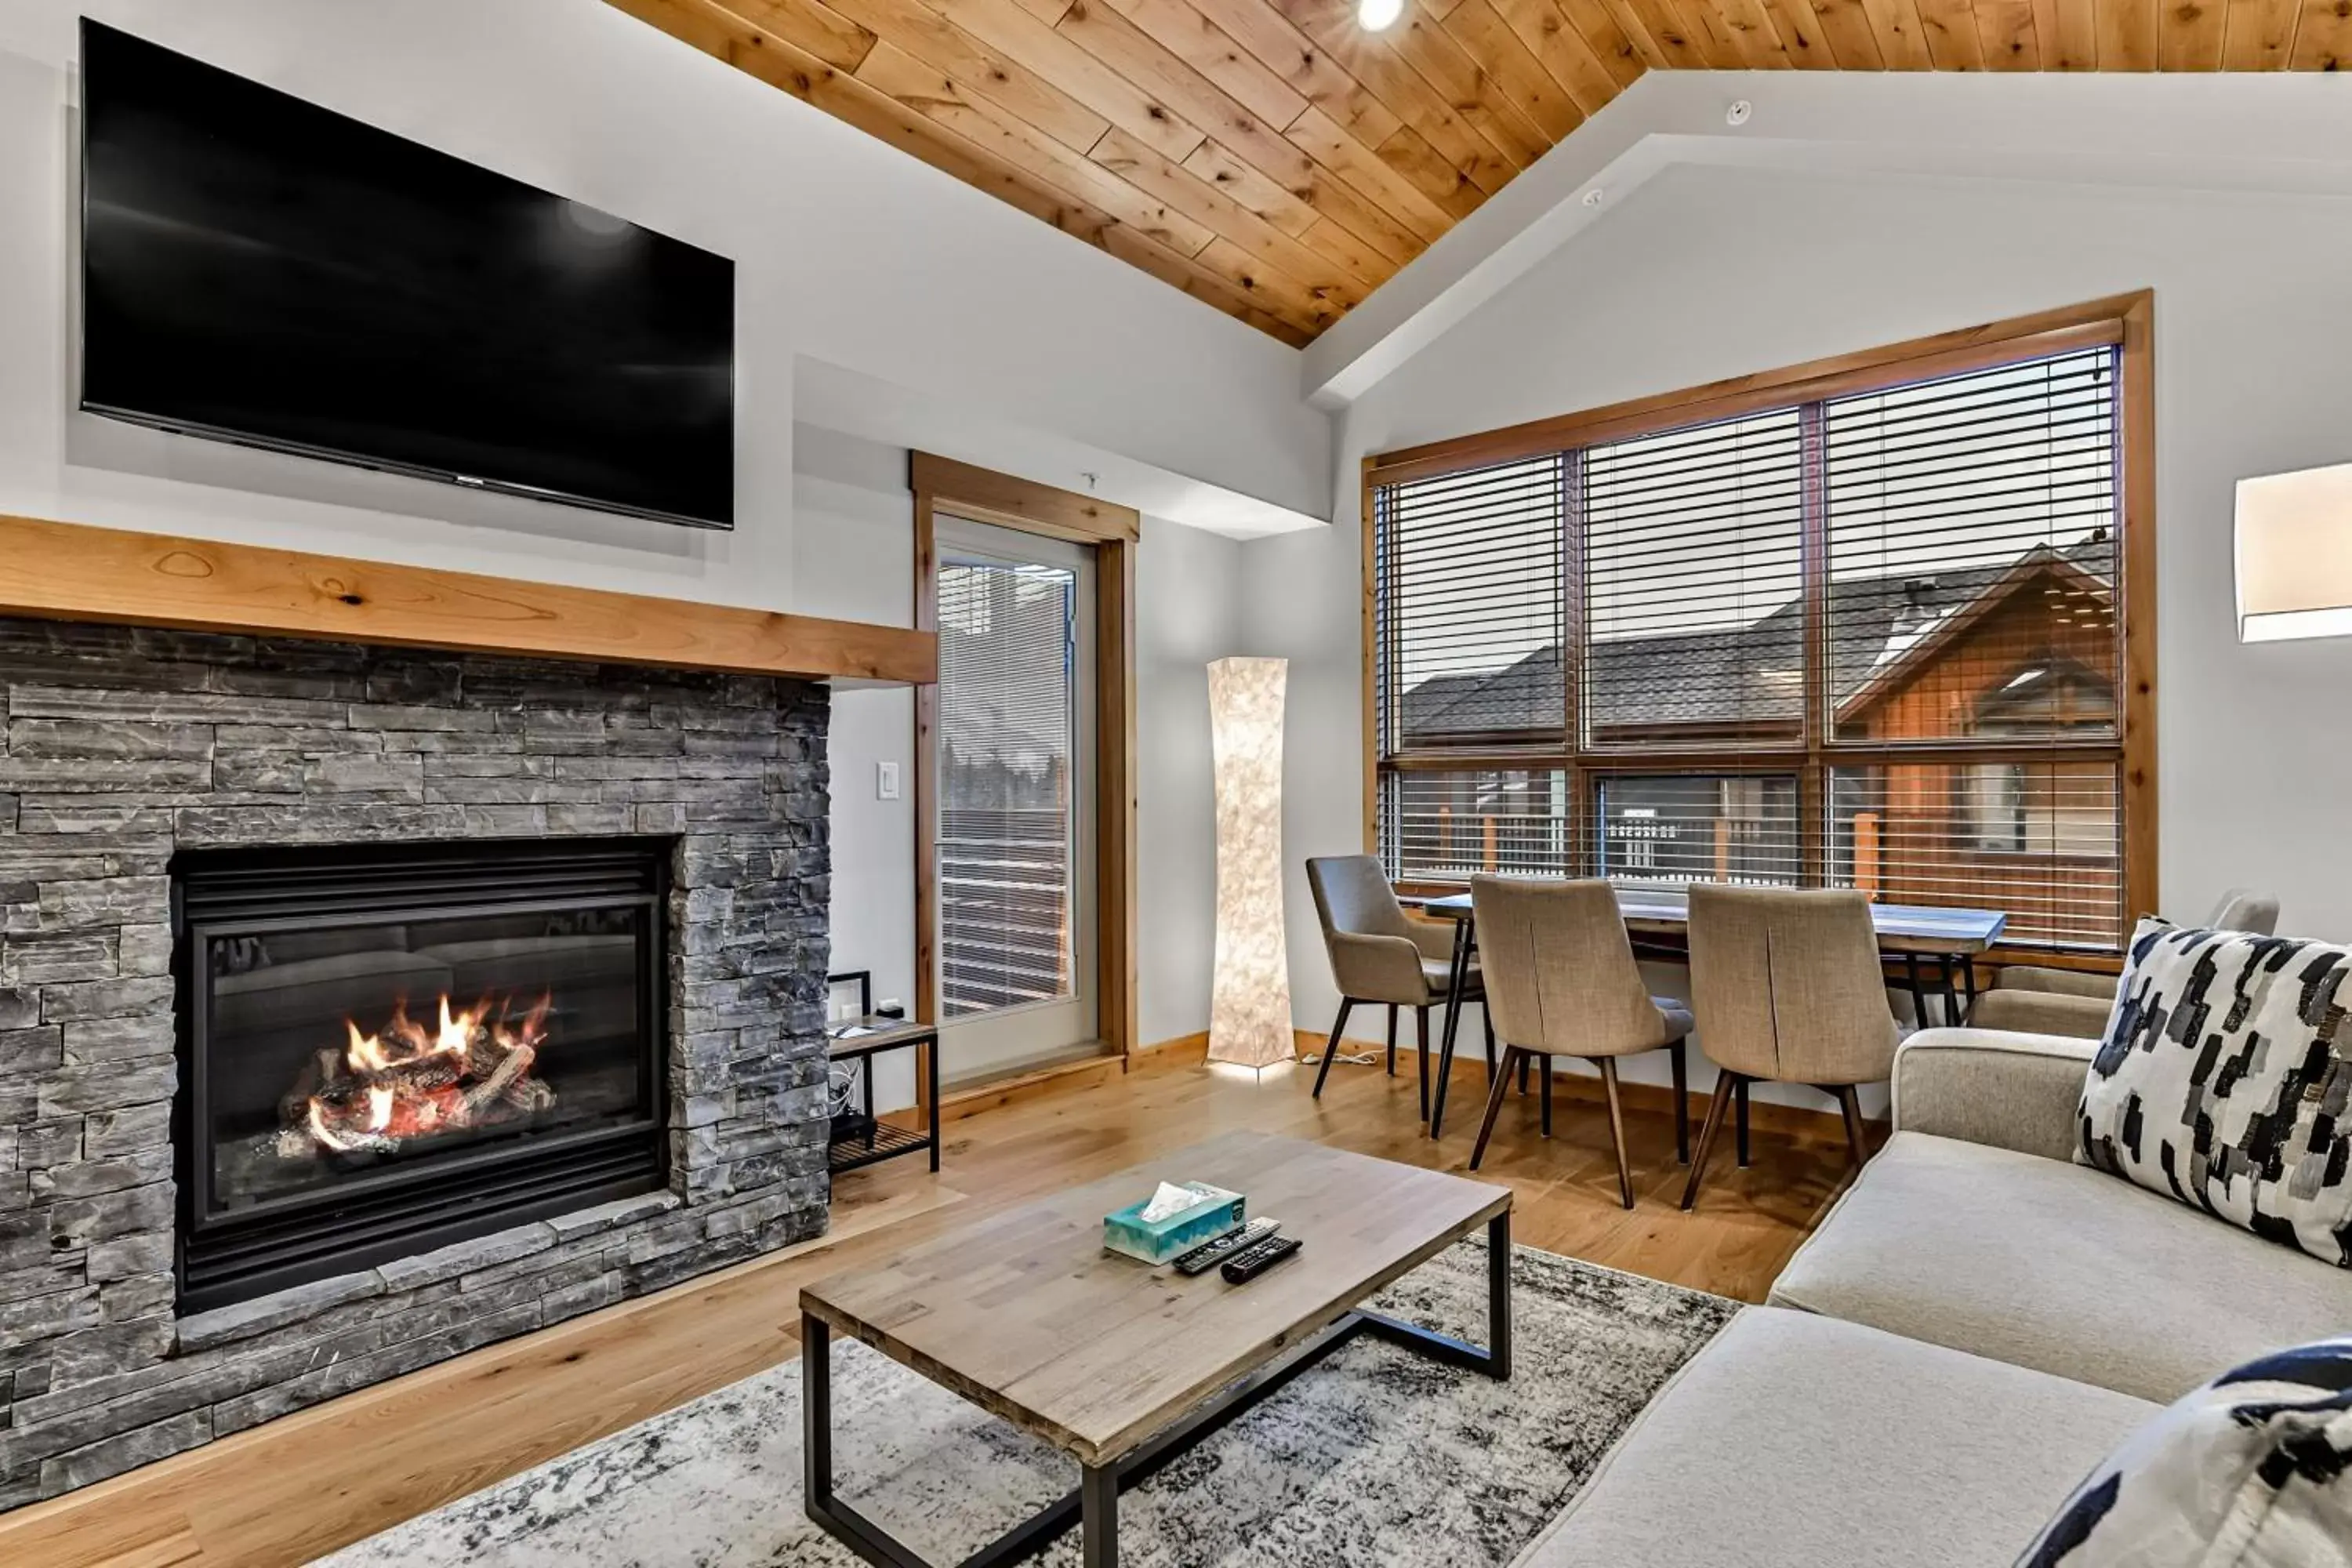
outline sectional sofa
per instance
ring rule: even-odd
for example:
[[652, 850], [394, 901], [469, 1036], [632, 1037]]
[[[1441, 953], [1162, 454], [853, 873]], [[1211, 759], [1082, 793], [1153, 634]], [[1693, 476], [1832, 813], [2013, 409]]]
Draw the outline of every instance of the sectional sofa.
[[1621, 1439], [1587, 1487], [1521, 1555], [1516, 1568], [1820, 1568], [1832, 1564], [1902, 1564], [1906, 1568], [2011, 1563], [2084, 1475], [2156, 1408], [2257, 1352], [2352, 1329], [2352, 1274], [2073, 1162], [2075, 1110], [2095, 1040], [1948, 1027], [1915, 1035], [1895, 1058], [1892, 1137], [1773, 1284], [1767, 1306], [1745, 1311], [1680, 1372]]

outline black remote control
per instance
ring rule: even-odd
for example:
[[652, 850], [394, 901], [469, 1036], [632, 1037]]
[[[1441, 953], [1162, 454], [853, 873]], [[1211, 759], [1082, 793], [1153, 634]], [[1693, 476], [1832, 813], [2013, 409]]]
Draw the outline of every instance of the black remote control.
[[1302, 1244], [1297, 1237], [1278, 1236], [1249, 1248], [1223, 1264], [1221, 1273], [1227, 1282], [1237, 1285], [1244, 1283], [1297, 1252]]
[[1183, 1276], [1195, 1276], [1254, 1246], [1269, 1238], [1279, 1229], [1280, 1220], [1269, 1217], [1251, 1220], [1244, 1226], [1229, 1232], [1172, 1259], [1172, 1266]]

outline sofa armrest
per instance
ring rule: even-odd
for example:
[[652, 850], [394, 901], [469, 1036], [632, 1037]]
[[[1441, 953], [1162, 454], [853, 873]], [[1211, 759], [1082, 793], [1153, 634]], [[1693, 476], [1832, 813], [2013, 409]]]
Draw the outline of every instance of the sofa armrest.
[[1993, 989], [1981, 993], [1967, 1016], [1971, 1027], [1990, 1031], [2095, 1038], [2103, 1037], [2113, 1008], [2112, 1000], [2032, 990]]
[[1925, 1132], [2063, 1161], [2071, 1160], [2076, 1141], [2075, 1118], [2085, 1078], [2099, 1042], [2092, 1039], [1962, 1027], [1929, 1029], [1912, 1036], [1897, 1051], [1893, 1072], [1893, 1125], [1895, 1130]]

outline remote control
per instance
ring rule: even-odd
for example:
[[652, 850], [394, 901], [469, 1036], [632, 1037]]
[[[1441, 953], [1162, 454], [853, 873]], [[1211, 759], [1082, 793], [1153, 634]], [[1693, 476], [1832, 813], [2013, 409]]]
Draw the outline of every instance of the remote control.
[[1173, 1267], [1183, 1276], [1195, 1276], [1273, 1236], [1279, 1229], [1280, 1220], [1269, 1217], [1250, 1220], [1244, 1227], [1229, 1232], [1174, 1258]]
[[1277, 1236], [1259, 1244], [1223, 1263], [1222, 1276], [1230, 1283], [1237, 1285], [1244, 1283], [1297, 1252], [1302, 1244], [1297, 1237]]

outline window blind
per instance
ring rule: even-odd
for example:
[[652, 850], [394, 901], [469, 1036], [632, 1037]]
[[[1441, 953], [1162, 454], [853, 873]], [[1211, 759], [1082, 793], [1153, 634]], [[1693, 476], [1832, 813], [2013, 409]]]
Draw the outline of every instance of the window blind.
[[1557, 745], [1567, 720], [1563, 668], [1563, 459], [1548, 456], [1388, 488], [1382, 491], [1378, 571], [1387, 664], [1383, 716], [1397, 748]]
[[1479, 871], [1605, 876], [1632, 884], [1734, 883], [1857, 886], [1882, 901], [2002, 909], [2012, 942], [2114, 949], [2124, 921], [2120, 349], [2104, 344], [1376, 486], [1373, 521], [1378, 846], [1402, 882], [1456, 883]]
[[1073, 990], [1072, 878], [1076, 821], [1073, 795], [1076, 576], [1065, 568], [949, 561], [939, 571], [940, 803], [937, 846], [940, 931], [940, 994], [943, 1016], [953, 1017], [1068, 995]]
[[1580, 516], [1585, 608], [1580, 712], [1587, 743], [1594, 747], [1719, 746], [1801, 739], [1804, 689], [1803, 583], [1804, 422], [1797, 409], [1784, 409], [1592, 447], [1581, 454]]
[[2123, 916], [2121, 828], [2117, 502], [2119, 485], [2116, 350], [2105, 347], [1831, 401], [1824, 410], [1828, 643], [1835, 735], [1846, 742], [1957, 748], [1940, 755], [1838, 770], [1832, 826], [1844, 879], [1891, 901], [2004, 909], [2012, 941], [2111, 945]]

